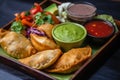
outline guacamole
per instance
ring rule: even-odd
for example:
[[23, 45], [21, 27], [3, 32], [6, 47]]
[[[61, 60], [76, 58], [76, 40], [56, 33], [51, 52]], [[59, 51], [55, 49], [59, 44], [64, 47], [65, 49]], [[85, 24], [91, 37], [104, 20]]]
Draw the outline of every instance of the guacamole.
[[65, 23], [64, 25], [64, 23], [59, 25], [54, 29], [53, 33], [58, 40], [65, 42], [73, 42], [81, 39], [84, 38], [85, 34], [85, 31], [82, 26], [81, 28], [80, 25], [76, 25], [78, 24], [67, 22], [69, 23]]

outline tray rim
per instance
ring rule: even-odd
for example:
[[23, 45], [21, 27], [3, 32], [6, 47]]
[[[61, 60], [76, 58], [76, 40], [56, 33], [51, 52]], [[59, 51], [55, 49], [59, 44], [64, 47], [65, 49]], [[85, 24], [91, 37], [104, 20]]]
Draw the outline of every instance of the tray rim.
[[[108, 41], [108, 42], [103, 45], [91, 58], [82, 65], [80, 69], [73, 74], [75, 76], [72, 76], [71, 80], [75, 80], [76, 76], [78, 76], [79, 73], [84, 69], [85, 69], [86, 65], [87, 67], [89, 63], [90, 65], [91, 61], [92, 61], [99, 55], [100, 55], [101, 52], [112, 42], [113, 42], [113, 40], [119, 36], [120, 36], [120, 31], [116, 32], [118, 33], [115, 33], [113, 37], [109, 40]], [[4, 61], [2, 62], [7, 61], [13, 62], [13, 63], [18, 65], [19, 66], [20, 64], [21, 68], [21, 69], [26, 70], [24, 69], [29, 69], [34, 71], [35, 73], [36, 71], [36, 74], [32, 76], [34, 76], [40, 74], [42, 74], [43, 77], [46, 77], [47, 80], [49, 79], [50, 80], [55, 80], [57, 79], [53, 77], [48, 75], [47, 73], [34, 69], [19, 62], [17, 62], [11, 59], [5, 57], [1, 55], [0, 54], [0, 59], [1, 59]], [[44, 1], [39, 4], [42, 5], [48, 1], [58, 3], [56, 4], [60, 4], [62, 3], [57, 0], [44, 0]], [[15, 19], [12, 20], [7, 24], [2, 27], [2, 28], [6, 28], [10, 26], [10, 25], [14, 20]], [[118, 25], [118, 29], [120, 25], [120, 24], [119, 20], [114, 19], [116, 20], [115, 21]]]

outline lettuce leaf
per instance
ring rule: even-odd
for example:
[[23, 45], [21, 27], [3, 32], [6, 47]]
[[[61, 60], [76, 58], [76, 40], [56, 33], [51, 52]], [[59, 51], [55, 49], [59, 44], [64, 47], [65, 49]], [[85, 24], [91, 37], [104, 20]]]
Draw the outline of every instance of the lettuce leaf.
[[110, 15], [105, 14], [101, 14], [94, 17], [97, 19], [101, 19], [111, 22], [115, 27], [116, 32], [118, 32], [118, 29], [116, 24], [112, 16]]

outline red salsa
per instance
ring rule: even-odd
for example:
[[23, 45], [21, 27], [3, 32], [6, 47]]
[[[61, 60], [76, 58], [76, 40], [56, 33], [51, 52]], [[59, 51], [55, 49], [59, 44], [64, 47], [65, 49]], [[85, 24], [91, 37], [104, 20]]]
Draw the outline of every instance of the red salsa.
[[111, 25], [104, 21], [94, 21], [90, 22], [86, 24], [85, 23], [85, 27], [87, 30], [88, 34], [96, 37], [106, 37], [112, 34], [112, 33], [114, 29]]

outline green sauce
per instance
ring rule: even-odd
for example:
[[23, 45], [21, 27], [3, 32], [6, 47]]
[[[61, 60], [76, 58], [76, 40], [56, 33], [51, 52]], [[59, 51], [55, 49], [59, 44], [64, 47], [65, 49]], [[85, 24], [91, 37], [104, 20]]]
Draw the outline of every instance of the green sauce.
[[62, 24], [56, 27], [53, 33], [55, 36], [57, 38], [61, 41], [68, 42], [72, 42], [82, 39], [85, 35], [85, 30], [82, 30], [84, 29], [79, 26], [73, 23], [65, 23], [67, 24]]

